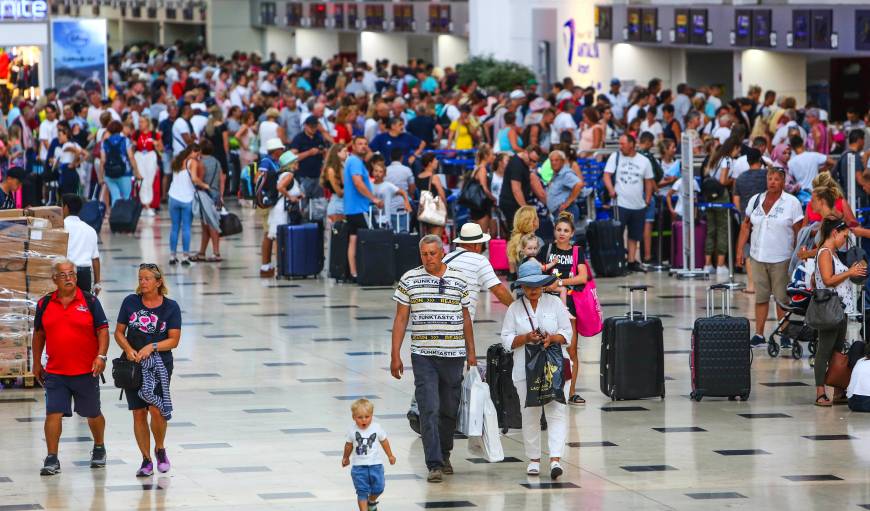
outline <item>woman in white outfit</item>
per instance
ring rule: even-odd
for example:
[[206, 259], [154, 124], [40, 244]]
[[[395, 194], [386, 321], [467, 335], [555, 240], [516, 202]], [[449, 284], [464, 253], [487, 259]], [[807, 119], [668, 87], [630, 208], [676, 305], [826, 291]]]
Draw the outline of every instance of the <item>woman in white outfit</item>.
[[163, 150], [159, 132], [153, 131], [150, 119], [146, 116], [140, 116], [138, 130], [135, 134], [136, 153], [133, 155], [143, 181], [140, 186], [139, 197], [144, 209], [143, 214], [147, 217], [156, 215], [151, 207], [153, 199], [153, 192], [154, 180], [158, 175], [159, 170], [158, 165], [157, 151]]
[[[526, 474], [533, 476], [540, 475], [541, 442], [540, 407], [524, 407], [527, 392], [525, 344], [542, 343], [546, 347], [553, 344], [561, 345], [564, 359], [568, 357], [566, 348], [572, 337], [572, 330], [568, 312], [558, 296], [543, 294], [543, 288], [553, 283], [557, 277], [543, 274], [540, 263], [533, 260], [520, 265], [515, 285], [522, 288], [524, 296], [511, 304], [506, 313], [501, 333], [501, 340], [505, 349], [513, 352], [514, 364], [512, 376], [522, 408], [522, 433], [526, 455], [531, 459]], [[543, 406], [547, 420], [548, 444], [550, 459], [550, 474], [552, 479], [558, 478], [563, 472], [560, 461], [567, 434], [567, 404], [552, 401]]]

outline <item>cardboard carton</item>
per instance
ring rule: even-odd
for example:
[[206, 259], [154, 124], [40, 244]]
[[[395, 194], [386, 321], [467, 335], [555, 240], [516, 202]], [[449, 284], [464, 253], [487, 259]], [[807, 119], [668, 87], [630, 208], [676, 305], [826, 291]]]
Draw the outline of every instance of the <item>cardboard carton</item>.
[[21, 217], [27, 216], [24, 209], [8, 209], [6, 210], [0, 210], [0, 219], [12, 218]]
[[47, 220], [50, 224], [51, 228], [58, 228], [62, 229], [64, 226], [62, 208], [58, 206], [41, 206], [39, 207], [30, 207], [26, 209], [26, 215], [33, 217]]
[[0, 377], [17, 377], [24, 376], [26, 372], [26, 360], [0, 360]]
[[6, 290], [15, 292], [26, 293], [27, 289], [26, 273], [23, 271], [9, 271], [7, 272], [0, 272], [0, 290]]
[[27, 277], [34, 277], [42, 279], [51, 279], [54, 272], [53, 268], [54, 258], [40, 257], [30, 257], [27, 259], [26, 270]]

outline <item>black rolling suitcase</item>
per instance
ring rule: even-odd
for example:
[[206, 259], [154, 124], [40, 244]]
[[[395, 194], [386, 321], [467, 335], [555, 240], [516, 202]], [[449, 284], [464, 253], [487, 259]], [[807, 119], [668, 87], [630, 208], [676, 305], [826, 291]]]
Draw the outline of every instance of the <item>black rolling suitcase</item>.
[[490, 389], [490, 394], [497, 413], [499, 427], [504, 434], [510, 429], [522, 429], [522, 423], [521, 406], [518, 395], [512, 379], [513, 365], [513, 353], [505, 350], [501, 343], [497, 343], [490, 346], [487, 351], [487, 358], [486, 381]]
[[360, 229], [357, 234], [357, 247], [356, 258], [358, 275], [356, 280], [360, 286], [392, 286], [396, 279], [395, 244], [393, 231], [389, 229]]
[[623, 236], [623, 224], [619, 221], [616, 206], [614, 206], [615, 219], [597, 221], [593, 222], [587, 227], [586, 236], [590, 252], [590, 261], [596, 277], [616, 277], [621, 276], [627, 271], [627, 262]]
[[422, 263], [420, 258], [419, 245], [420, 235], [417, 233], [403, 232], [401, 227], [409, 225], [410, 221], [410, 215], [404, 225], [400, 221], [400, 214], [395, 221], [396, 225], [392, 225], [395, 233], [394, 241], [395, 253], [395, 275], [397, 280], [401, 278], [407, 271], [419, 267]]
[[142, 205], [139, 197], [140, 181], [133, 182], [130, 198], [126, 199], [118, 199], [111, 207], [109, 220], [111, 232], [116, 233], [135, 233], [142, 211]]
[[339, 281], [343, 281], [349, 279], [349, 268], [347, 254], [349, 239], [348, 224], [344, 221], [339, 221], [334, 223], [331, 229], [331, 237], [329, 253], [329, 262], [328, 277], [333, 278]]
[[[698, 401], [707, 396], [748, 399], [751, 389], [751, 375], [752, 351], [750, 344], [750, 323], [746, 317], [730, 317], [730, 289], [723, 284], [710, 286], [707, 293], [707, 317], [696, 319], [692, 333], [691, 372], [692, 378], [692, 389], [691, 398]], [[722, 291], [722, 315], [714, 315], [713, 295], [717, 291]]]
[[[602, 392], [614, 400], [626, 400], [656, 397], [665, 398], [664, 369], [663, 328], [659, 317], [647, 317], [646, 304], [646, 294], [650, 285], [627, 286], [630, 294], [630, 309], [627, 315], [607, 318], [604, 323], [600, 359], [600, 387]], [[634, 294], [637, 290], [644, 293], [644, 313], [634, 312]]]

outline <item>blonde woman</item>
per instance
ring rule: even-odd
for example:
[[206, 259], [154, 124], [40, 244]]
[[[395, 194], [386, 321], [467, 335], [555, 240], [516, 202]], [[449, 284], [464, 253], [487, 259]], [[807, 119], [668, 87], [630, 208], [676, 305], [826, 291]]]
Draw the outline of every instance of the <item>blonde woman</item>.
[[159, 132], [154, 130], [150, 119], [146, 116], [139, 116], [139, 130], [135, 135], [136, 152], [134, 156], [142, 181], [140, 188], [139, 197], [143, 207], [143, 214], [147, 217], [154, 217], [155, 213], [151, 206], [153, 201], [154, 181], [158, 174], [158, 163], [157, 152], [163, 152], [163, 146]]
[[515, 280], [517, 268], [523, 259], [521, 239], [527, 234], [535, 233], [539, 227], [539, 221], [536, 208], [532, 206], [522, 206], [516, 213], [514, 217], [513, 227], [507, 247], [507, 253], [509, 264], [509, 281]]
[[466, 179], [475, 180], [479, 183], [488, 199], [488, 203], [481, 209], [476, 209], [470, 208], [470, 216], [471, 220], [481, 226], [482, 232], [489, 232], [490, 228], [490, 211], [492, 207], [496, 202], [496, 198], [490, 189], [489, 180], [488, 167], [492, 165], [495, 160], [495, 155], [492, 149], [489, 145], [484, 143], [479, 146], [476, 158], [476, 165], [474, 170], [468, 175]]
[[342, 143], [337, 143], [330, 148], [326, 156], [324, 163], [323, 171], [321, 172], [320, 183], [321, 189], [330, 191], [330, 196], [327, 208], [327, 218], [333, 223], [344, 219], [344, 212], [343, 199], [344, 195], [343, 184], [343, 175], [344, 163], [348, 156], [347, 146]]
[[[167, 297], [168, 291], [160, 266], [152, 263], [142, 263], [138, 271], [138, 284], [135, 293], [127, 296], [120, 307], [114, 334], [115, 341], [122, 350], [125, 359], [147, 365], [153, 363], [164, 367], [170, 378], [173, 370], [173, 351], [180, 342], [182, 317], [180, 308], [177, 302]], [[132, 411], [135, 437], [143, 459], [136, 477], [148, 477], [154, 473], [155, 464], [151, 457], [150, 442], [153, 434], [157, 470], [163, 474], [171, 468], [164, 444], [172, 409], [171, 404], [149, 402], [140, 395], [142, 391], [125, 390], [128, 409]], [[169, 399], [169, 388], [159, 383], [152, 394], [165, 400]]]

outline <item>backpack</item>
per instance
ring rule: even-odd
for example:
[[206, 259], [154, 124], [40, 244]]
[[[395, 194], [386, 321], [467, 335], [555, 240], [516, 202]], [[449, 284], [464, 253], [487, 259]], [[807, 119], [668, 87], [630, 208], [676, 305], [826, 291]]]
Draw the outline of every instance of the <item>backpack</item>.
[[119, 138], [114, 142], [109, 138], [104, 143], [104, 151], [106, 154], [106, 160], [104, 164], [104, 175], [111, 178], [118, 178], [124, 176], [127, 170], [127, 166], [124, 160], [123, 154], [126, 147], [123, 138]]
[[278, 179], [278, 172], [273, 170], [266, 170], [259, 173], [256, 181], [255, 194], [255, 200], [257, 208], [270, 209], [277, 203], [278, 197], [277, 183]]
[[647, 151], [638, 151], [648, 159], [652, 167], [653, 172], [654, 176], [654, 180], [657, 186], [664, 176], [664, 172], [658, 160], [653, 156], [651, 152]]
[[715, 202], [725, 195], [726, 189], [716, 177], [708, 176], [703, 179], [701, 186], [701, 192], [703, 199], [707, 202]]

